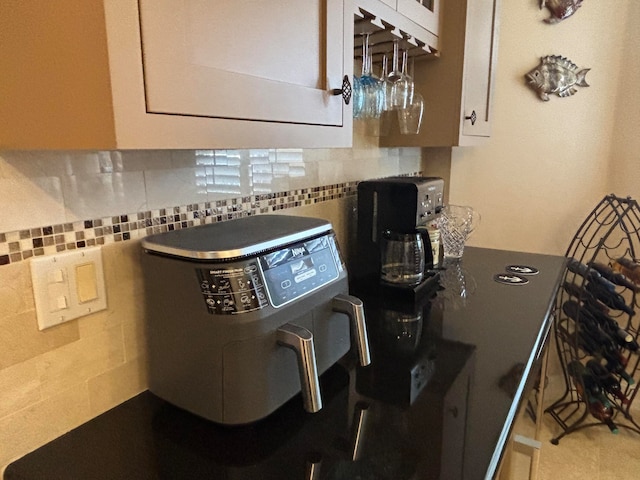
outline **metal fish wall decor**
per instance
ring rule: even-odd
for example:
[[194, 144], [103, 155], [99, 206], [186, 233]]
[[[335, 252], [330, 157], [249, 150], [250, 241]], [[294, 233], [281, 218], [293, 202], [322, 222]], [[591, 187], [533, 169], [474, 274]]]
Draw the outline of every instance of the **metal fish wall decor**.
[[549, 18], [544, 19], [545, 22], [550, 24], [557, 23], [573, 15], [581, 5], [583, 0], [540, 0], [540, 7], [541, 9], [545, 7], [550, 11], [551, 15]]
[[541, 100], [548, 101], [550, 94], [555, 94], [560, 97], [565, 97], [573, 95], [577, 92], [576, 86], [585, 87], [589, 86], [585, 78], [589, 68], [578, 70], [578, 67], [566, 58], [558, 55], [544, 56], [538, 66], [525, 75], [528, 84], [538, 95]]

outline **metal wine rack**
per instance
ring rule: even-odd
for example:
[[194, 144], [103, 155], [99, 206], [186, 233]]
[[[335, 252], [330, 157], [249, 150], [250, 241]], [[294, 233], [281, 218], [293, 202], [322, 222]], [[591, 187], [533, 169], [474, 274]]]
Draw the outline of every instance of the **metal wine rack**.
[[[568, 302], [582, 306], [590, 300], [589, 279], [567, 268], [557, 295], [554, 311], [555, 318], [554, 329], [556, 344], [565, 384], [564, 394], [545, 410], [562, 428], [562, 432], [550, 441], [556, 445], [563, 436], [588, 427], [606, 425], [616, 434], [618, 428], [625, 428], [640, 433], [640, 426], [634, 419], [630, 410], [637, 393], [637, 383], [630, 383], [617, 372], [613, 377], [619, 380], [624, 401], [609, 392], [603, 392], [610, 405], [606, 410], [608, 418], [596, 418], [590, 411], [584, 381], [575, 378], [569, 365], [576, 360], [584, 365], [590, 358], [598, 358], [586, 347], [582, 336], [587, 329], [584, 311], [580, 310], [578, 314], [567, 314], [568, 309], [562, 307]], [[637, 255], [640, 250], [640, 208], [636, 200], [609, 195], [604, 197], [583, 222], [573, 239], [566, 253], [568, 259], [574, 259], [589, 267], [596, 263], [611, 265], [620, 257], [636, 262], [640, 260]], [[607, 315], [613, 319], [637, 341], [640, 330], [640, 314], [636, 315], [639, 300], [634, 289], [616, 285], [615, 290], [624, 300], [627, 312], [610, 307]], [[618, 345], [616, 354], [622, 363], [627, 363], [623, 370], [633, 379], [639, 379], [640, 354]]]

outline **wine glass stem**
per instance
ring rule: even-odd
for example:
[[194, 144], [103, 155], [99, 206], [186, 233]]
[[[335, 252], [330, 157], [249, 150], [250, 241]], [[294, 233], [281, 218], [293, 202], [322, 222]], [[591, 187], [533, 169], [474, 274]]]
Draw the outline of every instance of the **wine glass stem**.
[[363, 77], [370, 74], [370, 66], [369, 43], [369, 33], [363, 33], [363, 42], [362, 75]]
[[398, 69], [398, 41], [396, 38], [393, 42], [393, 48], [392, 67], [392, 71], [397, 73]]

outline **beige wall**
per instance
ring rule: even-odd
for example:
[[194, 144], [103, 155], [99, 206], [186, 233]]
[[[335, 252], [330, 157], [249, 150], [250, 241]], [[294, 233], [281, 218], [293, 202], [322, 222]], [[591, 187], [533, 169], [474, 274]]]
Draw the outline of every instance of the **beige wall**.
[[640, 50], [638, 46], [640, 42], [640, 34], [638, 30], [640, 19], [640, 2], [630, 0], [626, 18], [618, 27], [624, 31], [625, 39], [621, 52], [623, 57], [620, 75], [618, 80], [616, 100], [616, 120], [612, 138], [613, 141], [609, 175], [612, 182], [611, 190], [623, 195], [630, 195], [637, 199], [640, 195], [640, 87]]
[[[640, 97], [638, 86], [640, 60], [638, 56], [640, 9], [637, 0], [612, 0], [604, 4], [586, 1], [574, 16], [556, 25], [547, 25], [541, 21], [548, 16], [548, 10], [540, 11], [536, 0], [519, 1], [503, 0], [502, 5], [493, 133], [489, 145], [476, 148], [455, 148], [452, 157], [451, 203], [471, 204], [481, 212], [482, 223], [470, 241], [473, 245], [526, 251], [564, 254], [573, 235], [582, 221], [603, 196], [613, 192], [622, 196], [638, 196], [640, 187], [636, 165], [637, 159]], [[578, 89], [577, 95], [567, 98], [552, 97], [548, 102], [541, 102], [526, 84], [523, 75], [538, 64], [539, 57], [551, 54], [563, 55], [582, 68], [592, 68], [586, 77], [591, 87]]]

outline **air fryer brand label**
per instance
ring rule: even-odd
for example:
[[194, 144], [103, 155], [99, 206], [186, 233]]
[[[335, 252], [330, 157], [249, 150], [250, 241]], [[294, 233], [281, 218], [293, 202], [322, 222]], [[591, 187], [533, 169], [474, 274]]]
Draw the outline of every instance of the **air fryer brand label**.
[[323, 236], [318, 238], [301, 242], [292, 246], [259, 257], [260, 266], [264, 275], [266, 288], [270, 301], [274, 307], [279, 307], [311, 292], [337, 279], [342, 265], [332, 236]]
[[229, 314], [229, 315], [245, 313], [261, 309], [268, 305], [268, 300], [257, 262], [255, 260], [240, 267], [227, 267], [200, 269], [196, 269], [200, 289], [209, 313], [217, 315]]

